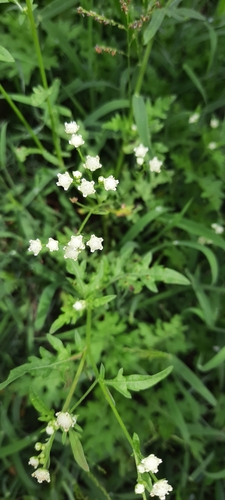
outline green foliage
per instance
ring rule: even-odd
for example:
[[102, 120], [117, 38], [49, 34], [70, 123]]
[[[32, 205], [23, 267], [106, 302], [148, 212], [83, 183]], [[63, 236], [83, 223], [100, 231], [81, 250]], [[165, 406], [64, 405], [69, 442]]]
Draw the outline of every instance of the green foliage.
[[[1, 77], [0, 161], [1, 205], [0, 228], [0, 299], [1, 447], [2, 471], [0, 497], [25, 500], [46, 499], [94, 500], [135, 498], [134, 488], [137, 476], [150, 492], [156, 478], [147, 473], [136, 475], [135, 466], [151, 452], [163, 459], [157, 478], [166, 477], [173, 488], [168, 498], [187, 500], [191, 498], [223, 500], [224, 494], [224, 418], [225, 400], [223, 392], [225, 350], [224, 283], [224, 237], [221, 229], [224, 224], [225, 135], [224, 106], [224, 1], [193, 0], [131, 1], [92, 2], [68, 0], [33, 3], [27, 0], [26, 5], [2, 0], [0, 61]], [[66, 193], [56, 184], [58, 173], [82, 171], [86, 155], [100, 156], [103, 177], [113, 176], [120, 181], [115, 193], [96, 186], [97, 194], [84, 199], [74, 183]], [[45, 467], [50, 467], [51, 481], [47, 487], [35, 483], [26, 464], [33, 453], [32, 446], [40, 440], [45, 448]], [[103, 251], [93, 253], [84, 248], [76, 261], [64, 258], [64, 247], [80, 230], [86, 241], [93, 234], [104, 238]], [[70, 412], [78, 411], [82, 429], [77, 423], [60, 437], [59, 430], [46, 438], [45, 427], [54, 422], [57, 411]], [[76, 120], [85, 143], [78, 151], [70, 145], [62, 122]], [[29, 240], [40, 238], [44, 247], [37, 257], [28, 252]], [[45, 245], [50, 237], [59, 240], [59, 252], [49, 252]], [[141, 144], [149, 149], [140, 163], [133, 151]], [[162, 163], [161, 171], [151, 171], [149, 162], [155, 157]], [[98, 182], [98, 173], [85, 169], [85, 178]]]

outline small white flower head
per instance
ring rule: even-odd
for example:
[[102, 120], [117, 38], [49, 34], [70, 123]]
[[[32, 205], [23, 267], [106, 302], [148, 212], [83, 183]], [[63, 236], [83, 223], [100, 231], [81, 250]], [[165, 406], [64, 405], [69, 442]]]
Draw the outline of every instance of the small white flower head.
[[136, 494], [140, 494], [144, 493], [145, 489], [144, 485], [140, 483], [137, 483], [134, 490]]
[[48, 470], [46, 469], [37, 469], [36, 471], [31, 474], [31, 475], [37, 479], [38, 483], [42, 483], [44, 481], [50, 482], [50, 475]]
[[77, 311], [83, 311], [81, 310], [85, 309], [86, 305], [86, 301], [84, 300], [80, 300], [76, 301], [73, 305], [73, 308]]
[[137, 125], [136, 124], [132, 124], [131, 129], [131, 130], [135, 132], [136, 130], [137, 132]]
[[68, 123], [66, 121], [65, 124], [65, 132], [68, 134], [76, 134], [80, 127], [79, 126], [75, 121], [72, 121]]
[[86, 197], [89, 195], [93, 194], [97, 191], [94, 188], [94, 181], [87, 181], [86, 179], [82, 178], [80, 187], [79, 185], [78, 188], [78, 190], [82, 192], [83, 196]]
[[77, 148], [84, 144], [85, 141], [83, 139], [81, 135], [73, 134], [70, 140], [69, 139], [69, 144], [75, 146], [73, 147]]
[[172, 486], [168, 484], [168, 481], [166, 480], [160, 480], [154, 484], [152, 490], [150, 494], [151, 497], [157, 496], [161, 499], [159, 500], [165, 500], [167, 494], [169, 494], [169, 492], [173, 490]]
[[212, 118], [210, 122], [211, 129], [212, 127], [213, 129], [218, 128], [219, 124], [219, 120], [216, 118]]
[[83, 236], [81, 235], [77, 235], [79, 236], [71, 236], [69, 243], [68, 241], [68, 246], [76, 250], [80, 250], [85, 249], [85, 246], [83, 242]]
[[140, 157], [137, 157], [137, 164], [141, 166], [141, 164], [142, 166], [144, 162], [144, 158]]
[[157, 458], [154, 454], [150, 454], [149, 456], [141, 460], [141, 463], [137, 468], [140, 473], [148, 472], [157, 473], [158, 471], [158, 465], [163, 462], [162, 461], [161, 459]]
[[163, 163], [164, 162], [160, 161], [157, 157], [154, 157], [153, 159], [149, 161], [149, 163], [150, 171], [153, 172], [160, 173], [161, 171], [161, 167]]
[[28, 464], [35, 468], [36, 469], [38, 467], [39, 463], [39, 459], [37, 457], [33, 456], [31, 457], [30, 458]]
[[63, 187], [66, 192], [68, 190], [70, 186], [73, 181], [73, 180], [70, 176], [68, 172], [63, 173], [65, 174], [61, 174], [59, 173], [57, 174], [58, 178], [58, 183], [57, 181], [56, 185], [59, 186]]
[[75, 249], [72, 247], [68, 245], [64, 247], [63, 246], [64, 254], [64, 258], [67, 259], [71, 259], [75, 261], [77, 261], [78, 257], [80, 253], [80, 250]]
[[94, 171], [102, 167], [101, 163], [100, 165], [100, 160], [99, 156], [94, 157], [90, 156], [86, 156], [86, 162], [83, 164], [84, 168], [85, 168], [93, 172]]
[[111, 175], [107, 178], [103, 178], [105, 177], [100, 176], [98, 180], [100, 181], [98, 182], [103, 182], [104, 185], [104, 189], [107, 191], [111, 190], [116, 191], [117, 186], [119, 182], [119, 181], [115, 179], [113, 175]]
[[54, 426], [49, 423], [45, 429], [46, 432], [49, 436], [53, 435], [56, 429], [55, 430]]
[[210, 142], [208, 145], [208, 149], [213, 150], [217, 148], [217, 143], [215, 142]]
[[96, 237], [93, 233], [90, 239], [86, 244], [86, 245], [90, 247], [90, 250], [92, 253], [97, 250], [102, 250], [103, 248], [102, 244], [103, 238]]
[[76, 180], [80, 180], [80, 179], [82, 176], [81, 172], [77, 171], [73, 171], [72, 173], [74, 177]]
[[144, 158], [147, 152], [148, 152], [148, 148], [146, 146], [145, 148], [143, 144], [140, 144], [138, 147], [134, 148], [135, 156], [138, 158]]
[[29, 240], [30, 245], [28, 249], [28, 251], [33, 253], [36, 257], [38, 255], [42, 248], [42, 245], [40, 239], [37, 238], [36, 240]]
[[196, 112], [197, 113], [195, 113], [189, 117], [189, 124], [191, 124], [195, 123], [199, 120], [200, 116], [200, 114]]
[[216, 234], [222, 234], [224, 232], [224, 228], [220, 225], [216, 223], [212, 223], [214, 224], [211, 224], [211, 226], [214, 230]]
[[49, 238], [48, 243], [47, 242], [46, 246], [49, 250], [50, 252], [57, 251], [58, 251], [59, 247], [57, 246], [59, 245], [58, 240], [52, 239], [54, 238]]
[[76, 417], [67, 412], [60, 412], [56, 413], [57, 420], [56, 418], [57, 425], [61, 428], [62, 431], [67, 432], [68, 432], [71, 427], [73, 428], [75, 426], [76, 422]]
[[204, 238], [206, 237], [201, 236], [197, 238], [199, 239], [197, 240], [198, 242], [199, 243], [203, 245], [208, 244], [212, 244], [213, 242], [212, 240], [208, 239]]

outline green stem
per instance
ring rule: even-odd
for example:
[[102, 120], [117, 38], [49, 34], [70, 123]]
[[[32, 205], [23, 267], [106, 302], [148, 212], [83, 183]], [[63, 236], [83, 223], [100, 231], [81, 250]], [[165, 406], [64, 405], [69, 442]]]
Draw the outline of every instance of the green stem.
[[70, 403], [70, 402], [72, 398], [76, 387], [80, 376], [82, 372], [86, 358], [87, 350], [86, 348], [85, 351], [84, 351], [81, 359], [75, 376], [73, 382], [71, 386], [62, 410], [64, 412], [68, 410]]
[[20, 111], [12, 100], [9, 95], [5, 90], [1, 84], [0, 86], [0, 90], [2, 94], [8, 103], [19, 119], [23, 124], [26, 129], [36, 144], [39, 149], [43, 152], [44, 151], [44, 147], [34, 133], [32, 129]]
[[94, 206], [94, 208], [90, 210], [82, 223], [77, 234], [78, 235], [80, 234], [85, 226], [91, 215], [92, 215], [95, 208]]
[[[48, 91], [48, 85], [44, 65], [40, 46], [36, 27], [33, 14], [31, 0], [26, 0], [27, 9], [28, 17], [30, 22], [33, 39], [36, 51], [38, 62], [40, 72], [43, 86], [46, 91]], [[56, 132], [54, 116], [50, 99], [48, 96], [46, 100], [48, 109], [51, 125], [53, 141], [56, 153], [60, 164], [63, 166], [63, 162], [60, 145], [58, 136]]]
[[135, 94], [139, 94], [142, 84], [148, 61], [152, 46], [153, 42], [153, 39], [151, 39], [148, 43], [146, 47], [143, 59], [140, 70], [136, 85], [135, 90]]
[[95, 380], [89, 388], [78, 401], [71, 409], [71, 412], [72, 414], [75, 410], [87, 396], [94, 388], [98, 382], [98, 380]]
[[49, 459], [52, 446], [55, 436], [55, 432], [49, 439], [46, 445], [45, 446], [45, 459], [44, 463], [42, 467], [46, 469], [50, 468], [49, 467]]
[[105, 386], [104, 382], [103, 381], [100, 377], [100, 373], [99, 372], [91, 351], [91, 311], [89, 308], [87, 311], [87, 329], [86, 333], [87, 347], [87, 353], [92, 367], [101, 389], [108, 403], [116, 418], [132, 449], [133, 451], [133, 442], [131, 437], [114, 404], [112, 400], [108, 390]]

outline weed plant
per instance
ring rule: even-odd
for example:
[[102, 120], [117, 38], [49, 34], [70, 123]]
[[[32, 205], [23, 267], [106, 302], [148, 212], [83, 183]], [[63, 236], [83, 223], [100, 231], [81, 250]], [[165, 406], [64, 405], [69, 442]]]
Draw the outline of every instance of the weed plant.
[[16, 0], [2, 0], [0, 21], [1, 115], [0, 155], [1, 203], [0, 327], [1, 419], [1, 480], [0, 499], [25, 500], [128, 500], [155, 497], [161, 500], [224, 500], [224, 461], [225, 422], [224, 367], [225, 352], [223, 207], [225, 171], [224, 66], [225, 0], [108, 0], [63, 0], [21, 4]]

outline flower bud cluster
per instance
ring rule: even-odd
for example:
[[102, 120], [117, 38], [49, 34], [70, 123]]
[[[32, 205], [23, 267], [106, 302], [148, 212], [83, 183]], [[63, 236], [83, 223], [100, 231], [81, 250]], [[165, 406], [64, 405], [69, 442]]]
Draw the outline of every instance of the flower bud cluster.
[[[49, 443], [49, 439], [47, 439], [45, 444], [38, 442], [34, 446], [36, 451], [40, 452], [38, 456], [34, 456], [30, 457], [28, 464], [34, 467], [35, 471], [30, 475], [35, 478], [36, 478], [38, 483], [46, 482], [50, 482], [50, 474], [46, 467], [48, 460], [49, 453], [46, 453], [46, 450]], [[55, 414], [56, 418], [48, 422], [48, 424], [45, 430], [48, 435], [51, 436], [59, 429], [63, 432], [68, 432], [71, 427], [72, 429], [75, 425], [77, 420], [76, 416], [68, 412], [64, 412], [60, 411]]]
[[[151, 454], [147, 457], [142, 459], [138, 465], [137, 468], [139, 475], [139, 479], [136, 485], [134, 490], [136, 494], [143, 494], [147, 485], [146, 481], [141, 479], [141, 474], [150, 473], [154, 474], [158, 472], [158, 467], [162, 460], [154, 455], [155, 454]], [[165, 478], [154, 483], [150, 492], [150, 497], [158, 496], [160, 500], [165, 500], [169, 492], [173, 490], [172, 486], [168, 484], [168, 482]]]

